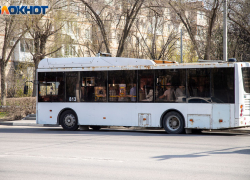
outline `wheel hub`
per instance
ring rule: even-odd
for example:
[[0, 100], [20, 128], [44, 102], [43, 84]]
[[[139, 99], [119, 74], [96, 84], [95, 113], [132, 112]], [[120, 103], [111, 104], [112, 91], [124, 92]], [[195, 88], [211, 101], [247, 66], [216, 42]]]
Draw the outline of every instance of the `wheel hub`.
[[167, 120], [167, 127], [171, 130], [173, 131], [177, 130], [180, 126], [180, 121], [178, 117], [174, 116], [170, 116]]
[[74, 115], [71, 114], [67, 114], [65, 117], [65, 121], [64, 121], [66, 126], [71, 127], [75, 125], [76, 121]]
[[177, 121], [173, 121], [172, 124], [174, 126], [176, 126], [177, 125]]

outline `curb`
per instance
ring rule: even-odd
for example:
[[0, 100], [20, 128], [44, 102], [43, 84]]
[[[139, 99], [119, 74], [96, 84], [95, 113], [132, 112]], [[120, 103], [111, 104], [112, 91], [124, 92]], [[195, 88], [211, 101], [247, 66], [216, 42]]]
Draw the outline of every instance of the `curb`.
[[45, 124], [39, 124], [27, 122], [10, 122], [2, 121], [4, 122], [0, 122], [0, 125], [13, 126], [29, 126], [44, 127], [60, 127], [60, 125]]
[[241, 129], [243, 130], [233, 129], [235, 130], [232, 129], [230, 130], [217, 130], [205, 131], [203, 132], [210, 133], [235, 133], [239, 134], [242, 133], [246, 134], [250, 134], [250, 129], [246, 130]]

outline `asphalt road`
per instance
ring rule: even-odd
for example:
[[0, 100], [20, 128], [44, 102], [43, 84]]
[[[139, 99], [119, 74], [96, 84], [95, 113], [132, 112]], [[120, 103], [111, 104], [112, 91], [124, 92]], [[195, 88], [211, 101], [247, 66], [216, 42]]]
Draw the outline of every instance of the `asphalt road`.
[[0, 126], [0, 179], [3, 180], [39, 180], [60, 179], [58, 180], [71, 179], [89, 179], [93, 180], [98, 179], [130, 179], [128, 180], [137, 179], [150, 180], [154, 179], [203, 180], [209, 179], [210, 180], [218, 179], [223, 180], [250, 180], [250, 134], [209, 133], [185, 135], [170, 135], [166, 134], [162, 131], [118, 131], [112, 130], [90, 131], [80, 131], [70, 132], [64, 131], [59, 127], [34, 127], [12, 126]]

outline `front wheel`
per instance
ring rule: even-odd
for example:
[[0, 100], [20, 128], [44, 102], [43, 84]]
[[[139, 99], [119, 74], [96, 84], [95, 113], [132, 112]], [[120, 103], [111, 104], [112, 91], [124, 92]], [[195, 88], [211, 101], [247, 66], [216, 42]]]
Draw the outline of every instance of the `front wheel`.
[[78, 127], [78, 122], [77, 117], [74, 111], [70, 110], [67, 110], [61, 114], [60, 118], [60, 122], [64, 130], [73, 131], [77, 130], [79, 126]]
[[164, 116], [163, 121], [163, 126], [166, 132], [170, 134], [180, 134], [184, 132], [184, 121], [183, 117], [178, 113], [173, 111], [171, 112], [169, 112]]

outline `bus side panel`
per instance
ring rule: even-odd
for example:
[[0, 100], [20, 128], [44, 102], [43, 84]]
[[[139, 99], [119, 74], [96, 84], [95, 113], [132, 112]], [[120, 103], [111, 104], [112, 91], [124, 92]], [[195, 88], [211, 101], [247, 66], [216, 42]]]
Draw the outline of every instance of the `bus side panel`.
[[230, 127], [234, 127], [235, 125], [235, 119], [236, 121], [235, 116], [235, 105], [234, 104], [230, 104], [230, 114], [231, 112], [230, 119]]
[[230, 127], [230, 123], [231, 117], [230, 119], [231, 113], [230, 104], [213, 104], [213, 122], [212, 120], [213, 124], [212, 129], [217, 129], [226, 128]]
[[[37, 120], [37, 124], [57, 124], [57, 119], [58, 115], [62, 110], [66, 108], [70, 108], [74, 110], [78, 117], [79, 125], [123, 126], [139, 126], [140, 114], [149, 114], [150, 122], [146, 127], [161, 127], [160, 121], [162, 114], [166, 111], [170, 109], [174, 109], [182, 113], [184, 117], [185, 121], [185, 127], [188, 128], [215, 129], [222, 128], [226, 128], [233, 124], [234, 124], [234, 105], [220, 105], [192, 103], [193, 104], [179, 103], [151, 103], [153, 104], [145, 103], [38, 103], [37, 107], [39, 112]], [[223, 123], [219, 123], [219, 119], [223, 119]], [[221, 114], [220, 113], [222, 110], [226, 112]], [[194, 120], [191, 124], [190, 118]], [[207, 122], [202, 122], [204, 120]], [[224, 125], [225, 122], [227, 126]]]
[[240, 117], [240, 106], [244, 104], [244, 91], [242, 75], [241, 68], [241, 64], [235, 64], [235, 122], [234, 127], [237, 127], [241, 125], [240, 122], [241, 121], [243, 120], [243, 117]]
[[212, 104], [193, 103], [192, 103], [188, 104], [186, 104], [187, 110], [188, 108], [188, 113], [186, 119], [186, 124], [187, 128], [207, 129], [211, 129], [212, 125], [212, 116], [211, 118], [212, 110]]
[[[246, 68], [247, 66], [249, 69], [249, 63], [240, 63], [235, 65], [235, 84], [237, 84], [237, 86], [235, 88], [235, 111], [235, 127], [239, 127], [250, 126], [249, 106], [249, 101], [250, 97], [249, 93], [245, 92], [244, 86], [243, 83], [243, 79], [242, 68]], [[243, 109], [239, 108], [242, 107]]]
[[38, 103], [38, 108], [39, 114], [37, 118], [38, 124], [57, 124], [57, 119], [58, 115], [62, 110], [66, 108], [70, 108], [74, 110], [78, 117], [79, 125], [92, 125], [115, 126], [139, 126], [139, 115], [144, 114], [150, 114], [150, 123], [148, 127], [161, 127], [160, 120], [162, 115], [166, 110], [171, 109], [175, 109], [183, 114], [185, 120], [187, 116], [187, 108], [185, 103], [167, 103], [169, 104], [161, 103], [108, 103]]
[[[60, 111], [60, 107], [54, 103], [48, 103], [45, 102], [41, 103], [37, 103], [37, 110], [39, 113], [37, 115], [37, 124], [57, 124], [57, 116]], [[60, 103], [60, 105], [62, 104], [64, 103]]]
[[[146, 127], [160, 127], [160, 120], [162, 115], [166, 110], [171, 109], [175, 109], [183, 113], [184, 117], [186, 113], [183, 104], [178, 103], [171, 103], [169, 104], [161, 103], [108, 103], [84, 103], [80, 105], [83, 109], [90, 109], [93, 107], [96, 111], [86, 111], [87, 114], [84, 115], [82, 110], [77, 112], [79, 119], [79, 124], [84, 125], [91, 125], [124, 126], [139, 126], [139, 120], [140, 115], [145, 114], [149, 114], [150, 122]], [[88, 119], [84, 117], [91, 115], [89, 114], [93, 114], [93, 118]]]

